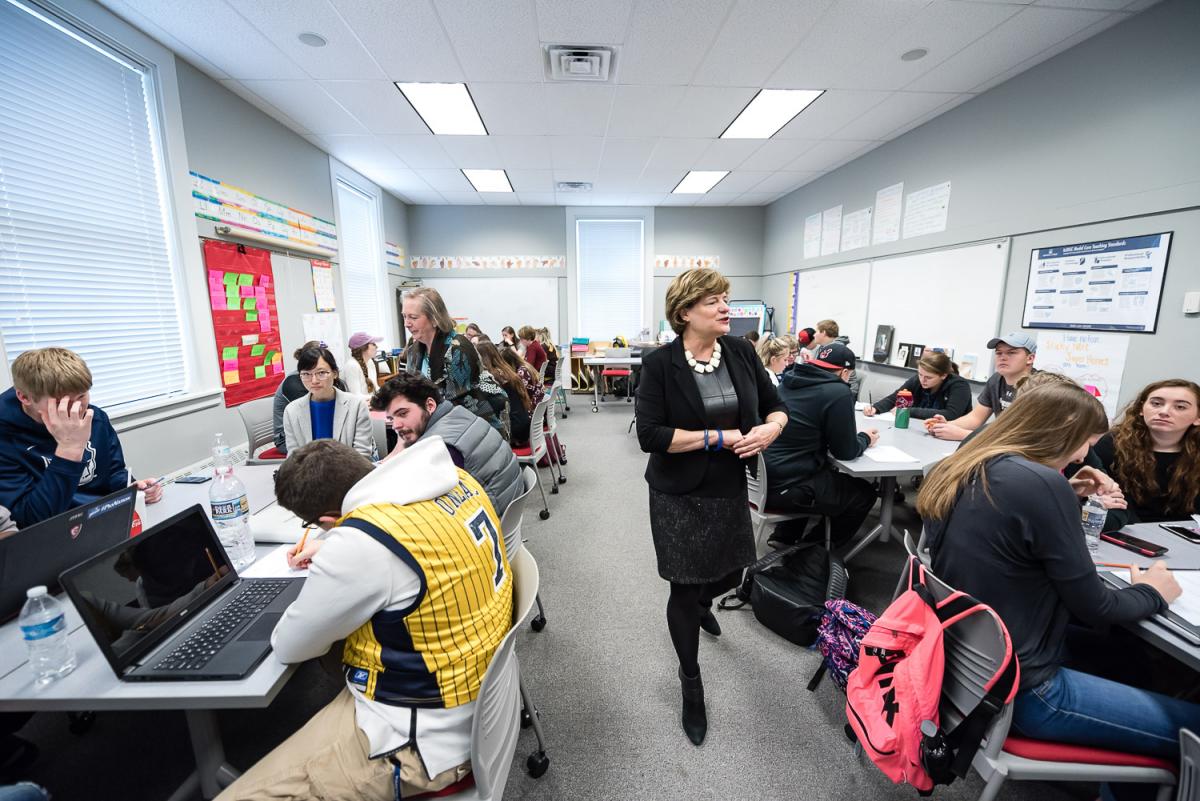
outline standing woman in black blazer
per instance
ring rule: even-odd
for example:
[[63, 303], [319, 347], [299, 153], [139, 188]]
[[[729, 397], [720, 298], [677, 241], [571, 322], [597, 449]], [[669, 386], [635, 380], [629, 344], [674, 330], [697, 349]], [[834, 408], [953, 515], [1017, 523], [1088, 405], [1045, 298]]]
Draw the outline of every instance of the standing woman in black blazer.
[[706, 735], [707, 721], [698, 660], [699, 628], [717, 637], [721, 630], [711, 610], [712, 598], [738, 583], [741, 570], [755, 559], [745, 476], [746, 459], [754, 459], [781, 433], [788, 420], [786, 409], [750, 342], [730, 335], [729, 281], [712, 269], [693, 269], [676, 276], [667, 290], [665, 314], [678, 337], [669, 345], [652, 351], [643, 358], [636, 408], [638, 436], [642, 449], [651, 454], [645, 475], [649, 488], [649, 513], [660, 576], [671, 582], [666, 620], [678, 658], [683, 700], [682, 727], [693, 744], [699, 745]]

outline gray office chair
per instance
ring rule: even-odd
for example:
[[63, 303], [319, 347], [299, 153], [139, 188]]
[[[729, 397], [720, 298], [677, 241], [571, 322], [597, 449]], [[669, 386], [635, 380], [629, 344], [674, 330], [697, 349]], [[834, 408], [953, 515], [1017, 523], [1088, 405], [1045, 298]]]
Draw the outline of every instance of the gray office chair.
[[[510, 503], [501, 518], [501, 528], [505, 541], [506, 554], [511, 562], [516, 558], [517, 551], [524, 545], [521, 534], [524, 507], [529, 495], [538, 482], [538, 478], [533, 468], [525, 465], [520, 468], [523, 484], [522, 493]], [[542, 631], [547, 623], [540, 596], [534, 596], [539, 612], [531, 622], [531, 628], [536, 632]]]
[[1200, 801], [1200, 737], [1188, 729], [1181, 729], [1180, 734], [1181, 758], [1178, 793], [1175, 801]]
[[260, 458], [259, 453], [275, 452], [273, 420], [273, 397], [267, 396], [238, 405], [238, 412], [246, 431], [248, 443], [247, 465], [279, 463], [283, 455]]

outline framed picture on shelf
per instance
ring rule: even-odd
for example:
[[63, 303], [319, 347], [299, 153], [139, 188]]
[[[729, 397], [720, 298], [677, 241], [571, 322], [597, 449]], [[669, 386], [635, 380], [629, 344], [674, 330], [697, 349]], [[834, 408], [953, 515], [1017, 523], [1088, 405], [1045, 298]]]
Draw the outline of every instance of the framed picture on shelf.
[[894, 327], [889, 325], [879, 325], [876, 332], [873, 353], [874, 362], [886, 363], [890, 355], [892, 342], [894, 333]]
[[903, 366], [907, 364], [909, 355], [910, 345], [907, 343], [900, 343], [898, 347], [897, 354], [896, 364]]

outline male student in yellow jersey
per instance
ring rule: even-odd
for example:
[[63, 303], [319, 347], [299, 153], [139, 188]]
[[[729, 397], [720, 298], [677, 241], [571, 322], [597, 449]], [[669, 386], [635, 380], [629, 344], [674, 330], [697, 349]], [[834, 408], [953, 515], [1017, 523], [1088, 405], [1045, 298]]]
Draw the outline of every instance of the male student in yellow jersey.
[[288, 561], [310, 569], [305, 585], [274, 630], [271, 641], [281, 662], [294, 663], [321, 656], [338, 640], [346, 639], [342, 657], [347, 686], [333, 701], [218, 796], [218, 800], [299, 798], [388, 800], [445, 789], [469, 775], [471, 727], [481, 681], [495, 651], [512, 624], [512, 582], [497, 517], [481, 485], [453, 463], [441, 438], [431, 437], [411, 445], [378, 468], [352, 448], [334, 440], [316, 440], [291, 453], [278, 472], [276, 491], [279, 504], [328, 533]]
[[974, 430], [982, 426], [994, 415], [998, 417], [1016, 397], [1018, 381], [1037, 371], [1033, 368], [1037, 347], [1036, 339], [1032, 336], [1018, 332], [1010, 332], [1001, 337], [992, 338], [986, 346], [994, 351], [995, 370], [989, 378], [971, 411], [949, 423], [941, 414], [931, 417], [929, 424], [930, 432], [937, 438], [956, 441], [963, 440]]

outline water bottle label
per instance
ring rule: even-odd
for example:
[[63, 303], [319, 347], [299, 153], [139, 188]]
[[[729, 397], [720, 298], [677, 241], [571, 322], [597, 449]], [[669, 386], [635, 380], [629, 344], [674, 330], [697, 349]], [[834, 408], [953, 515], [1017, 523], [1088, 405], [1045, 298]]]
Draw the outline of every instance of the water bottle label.
[[249, 516], [248, 497], [244, 494], [236, 498], [211, 502], [212, 515], [213, 521], [235, 521], [240, 518]]
[[21, 625], [20, 628], [26, 641], [34, 641], [50, 637], [65, 629], [65, 619], [63, 615], [60, 615], [53, 619], [42, 623], [29, 625]]

